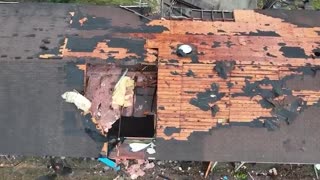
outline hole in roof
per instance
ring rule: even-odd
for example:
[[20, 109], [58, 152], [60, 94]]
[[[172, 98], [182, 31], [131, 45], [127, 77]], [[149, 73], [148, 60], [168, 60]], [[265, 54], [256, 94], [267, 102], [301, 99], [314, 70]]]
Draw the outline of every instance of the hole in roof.
[[[139, 65], [134, 65], [122, 67], [113, 67], [116, 68], [122, 68], [122, 70], [127, 69], [126, 76], [130, 77], [135, 80], [134, 86], [131, 109], [129, 107], [124, 109], [121, 113], [121, 118], [117, 119], [108, 130], [108, 138], [114, 137], [119, 138], [135, 137], [142, 138], [153, 138], [155, 135], [155, 123], [156, 125], [154, 114], [157, 107], [156, 94], [157, 74], [157, 66], [153, 65], [147, 65], [137, 64]], [[86, 82], [86, 89], [95, 89], [97, 85], [88, 83], [88, 82], [92, 81], [92, 77], [88, 74], [98, 74], [102, 72], [101, 69], [109, 65], [89, 64], [88, 68], [87, 75], [85, 75]], [[101, 117], [106, 114], [110, 110], [115, 110], [112, 106], [101, 101], [97, 101], [97, 108], [101, 114], [96, 114]], [[108, 88], [112, 91], [115, 89], [113, 88]], [[100, 75], [103, 80], [104, 75]], [[88, 91], [84, 94], [88, 95]], [[106, 80], [105, 83], [109, 83]], [[106, 105], [108, 105], [106, 109]]]
[[314, 55], [317, 57], [320, 57], [320, 51], [316, 51], [315, 53], [314, 51]]

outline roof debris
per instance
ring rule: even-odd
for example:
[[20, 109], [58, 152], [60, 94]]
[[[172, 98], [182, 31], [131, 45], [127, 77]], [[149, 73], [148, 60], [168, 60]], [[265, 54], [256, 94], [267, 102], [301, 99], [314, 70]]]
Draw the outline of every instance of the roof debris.
[[79, 20], [80, 26], [83, 26], [84, 24], [88, 19], [89, 18], [85, 17]]
[[192, 98], [189, 103], [200, 108], [201, 110], [206, 111], [212, 109], [214, 115], [217, 112], [214, 112], [219, 110], [219, 108], [217, 106], [211, 105], [222, 98], [225, 94], [226, 93], [219, 93], [219, 85], [215, 83], [212, 83], [211, 88], [212, 89], [206, 89], [206, 91], [204, 92], [200, 92], [197, 94], [197, 98]]
[[130, 179], [136, 179], [145, 175], [145, 170], [151, 169], [155, 167], [154, 163], [147, 160], [136, 160], [134, 164], [131, 164], [129, 167], [129, 162], [126, 160], [120, 160], [119, 163], [123, 163], [125, 165], [125, 169], [126, 173], [130, 176]]
[[129, 144], [130, 147], [132, 152], [137, 152], [147, 148], [147, 147], [152, 146], [153, 146], [153, 143], [146, 144], [144, 143], [133, 143]]
[[147, 153], [151, 155], [156, 153], [156, 150], [152, 147], [148, 148], [147, 149]]
[[226, 79], [227, 79], [228, 76], [230, 76], [230, 72], [234, 69], [235, 61], [217, 61], [215, 66], [214, 69], [218, 74], [221, 78]]
[[102, 158], [98, 158], [98, 162], [99, 161], [103, 163], [109, 167], [113, 168], [115, 171], [119, 171], [120, 170], [120, 166], [116, 166], [118, 165], [113, 161], [108, 158], [104, 157], [100, 157]]
[[85, 97], [75, 90], [74, 91], [70, 91], [66, 92], [60, 96], [67, 102], [70, 103], [74, 103], [77, 107], [79, 109], [83, 110], [84, 115], [88, 113], [91, 106], [91, 102]]

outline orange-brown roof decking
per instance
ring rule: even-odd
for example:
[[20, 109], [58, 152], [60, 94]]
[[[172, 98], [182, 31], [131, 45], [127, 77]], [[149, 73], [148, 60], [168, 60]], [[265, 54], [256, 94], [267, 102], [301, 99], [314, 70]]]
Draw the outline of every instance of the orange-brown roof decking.
[[[250, 126], [258, 120], [263, 124], [266, 119], [275, 117], [280, 108], [285, 100], [292, 96], [303, 99], [308, 107], [320, 101], [320, 89], [308, 90], [296, 90], [283, 87], [287, 78], [294, 74], [305, 74], [298, 70], [306, 66], [316, 67], [312, 70], [319, 69], [320, 62], [314, 51], [319, 51], [320, 45], [319, 27], [302, 27], [271, 17], [251, 11], [235, 11], [235, 22], [223, 22], [179, 21], [167, 21], [159, 20], [150, 22], [151, 25], [160, 24], [169, 29], [163, 33], [150, 36], [146, 43], [147, 48], [154, 48], [159, 50], [158, 55], [159, 64], [158, 77], [158, 107], [157, 136], [166, 139], [187, 140], [191, 133], [197, 131], [207, 131], [219, 125], [246, 123]], [[292, 95], [280, 95], [272, 99], [276, 104], [281, 103], [280, 107], [272, 108], [267, 108], [261, 103], [264, 99], [263, 95], [249, 96], [243, 92], [248, 85], [260, 82], [257, 86], [270, 92], [275, 91], [272, 83], [263, 84], [264, 81], [280, 82], [282, 88], [291, 91]], [[208, 103], [210, 109], [203, 110], [195, 104], [192, 100], [202, 95], [206, 98], [218, 95], [211, 91], [213, 84], [219, 86], [219, 93], [223, 93], [223, 97], [216, 101]], [[219, 76], [215, 68], [217, 61], [235, 62], [234, 68], [230, 72], [225, 79]], [[174, 53], [179, 44], [191, 44], [196, 51], [196, 55], [180, 58]], [[206, 92], [212, 94], [205, 97]], [[301, 107], [296, 110], [300, 111]]]
[[[243, 93], [246, 86], [246, 81], [253, 83], [265, 80], [270, 80], [275, 82], [280, 81], [282, 76], [287, 76], [288, 67], [285, 65], [280, 66], [270, 65], [236, 64], [226, 79], [221, 78], [215, 70], [215, 64], [186, 64], [175, 66], [176, 65], [159, 64], [158, 79], [158, 107], [157, 136], [167, 139], [187, 140], [191, 133], [195, 131], [208, 131], [218, 125], [216, 124], [224, 125], [230, 123], [249, 123], [255, 120], [263, 122], [266, 118], [274, 117], [273, 108], [264, 108], [260, 101], [263, 100], [263, 95], [258, 94], [253, 96], [243, 95], [238, 95]], [[217, 85], [219, 89], [218, 93], [209, 93], [207, 98], [218, 96], [219, 93], [223, 93], [223, 97], [214, 103], [208, 102], [209, 108], [204, 110], [193, 104], [192, 99], [196, 98], [201, 93], [212, 90], [212, 85]], [[299, 97], [306, 101], [306, 105], [312, 105], [318, 102], [320, 95], [320, 90], [292, 90], [292, 95]], [[272, 85], [259, 84], [258, 86], [270, 92], [274, 89]], [[282, 95], [274, 99], [277, 102], [281, 102], [287, 95]], [[215, 115], [212, 110], [216, 105], [218, 109]], [[168, 131], [172, 127], [180, 129], [177, 131]], [[292, 70], [299, 67], [290, 67]]]
[[[255, 121], [265, 122], [264, 120], [275, 116], [277, 108], [265, 108], [261, 102], [264, 98], [259, 94], [252, 96], [242, 95], [247, 84], [269, 80], [275, 82], [279, 81], [282, 89], [284, 84], [283, 79], [295, 74], [303, 74], [295, 70], [307, 65], [319, 67], [320, 63], [314, 52], [319, 50], [320, 44], [319, 27], [300, 27], [280, 19], [271, 17], [251, 11], [235, 11], [235, 22], [169, 21], [158, 20], [149, 23], [153, 25], [160, 24], [169, 29], [161, 34], [153, 35], [146, 43], [146, 47], [158, 49], [159, 64], [158, 77], [158, 106], [157, 137], [168, 139], [187, 140], [191, 133], [197, 131], [208, 131], [218, 125], [245, 123], [249, 125]], [[205, 98], [218, 95], [211, 92], [212, 84], [219, 86], [219, 93], [223, 93], [223, 97], [216, 101], [208, 103], [210, 109], [203, 110], [191, 101], [201, 95]], [[320, 90], [292, 90], [292, 95], [303, 99], [307, 105], [312, 105], [318, 102], [320, 95]], [[217, 61], [235, 62], [234, 68], [229, 73], [225, 79], [219, 76], [215, 68]], [[179, 44], [191, 44], [196, 51], [196, 55], [180, 58], [174, 53]], [[272, 84], [257, 84], [259, 88], [272, 92], [274, 88]], [[273, 99], [278, 103], [289, 97], [282, 95]], [[213, 94], [205, 97], [205, 92]]]
[[[285, 21], [282, 19], [269, 16], [250, 10], [234, 10], [235, 22], [179, 20], [154, 20], [145, 25], [140, 30], [122, 30], [111, 32], [106, 36], [103, 30], [95, 30], [90, 33], [90, 39], [97, 39], [91, 50], [81, 51], [72, 48], [72, 44], [76, 44], [86, 46], [85, 41], [78, 41], [77, 38], [69, 38], [64, 45], [61, 46], [60, 53], [63, 57], [69, 58], [75, 57], [79, 58], [84, 57], [101, 59], [104, 60], [110, 58], [117, 60], [121, 60], [127, 57], [132, 59], [136, 58], [143, 62], [156, 62], [156, 60], [150, 51], [156, 49], [158, 50], [158, 60], [162, 61], [173, 59], [179, 59], [179, 63], [186, 62], [190, 62], [190, 60], [185, 58], [177, 58], [174, 52], [177, 45], [183, 43], [192, 44], [197, 50], [198, 54], [197, 58], [200, 63], [211, 63], [215, 60], [235, 59], [252, 61], [253, 57], [255, 61], [267, 59], [284, 61], [287, 58], [292, 58], [286, 51], [291, 48], [300, 48], [297, 58], [305, 58], [311, 57], [315, 48], [319, 47], [319, 37], [320, 27], [305, 27]], [[124, 42], [113, 47], [114, 38], [132, 41], [139, 39], [145, 40], [144, 47], [141, 45], [141, 53], [137, 54], [136, 49], [140, 47], [139, 44], [133, 43], [129, 46]], [[72, 21], [71, 27], [86, 28], [86, 23], [90, 24], [95, 18], [87, 18], [81, 27], [78, 21]], [[82, 33], [78, 34], [87, 34], [91, 31], [86, 30]], [[78, 16], [79, 20], [87, 17], [84, 16]], [[73, 17], [78, 15], [75, 13]]]

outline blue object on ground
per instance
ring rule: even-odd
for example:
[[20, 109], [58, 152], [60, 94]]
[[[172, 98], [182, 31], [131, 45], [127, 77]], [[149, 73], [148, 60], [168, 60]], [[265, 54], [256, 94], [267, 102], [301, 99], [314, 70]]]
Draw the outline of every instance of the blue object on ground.
[[99, 161], [112, 168], [116, 171], [119, 171], [120, 170], [120, 166], [117, 166], [117, 164], [108, 158], [104, 157], [100, 157], [102, 158], [98, 158], [98, 162]]

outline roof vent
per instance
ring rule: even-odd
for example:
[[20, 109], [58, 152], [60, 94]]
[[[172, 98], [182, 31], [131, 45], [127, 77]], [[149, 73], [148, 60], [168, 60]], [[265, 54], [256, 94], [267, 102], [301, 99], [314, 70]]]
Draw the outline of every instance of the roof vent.
[[184, 44], [182, 45], [180, 45], [177, 50], [177, 55], [182, 57], [186, 56], [186, 55], [191, 53], [192, 51], [192, 47], [190, 45]]

